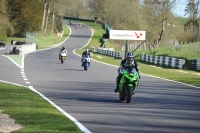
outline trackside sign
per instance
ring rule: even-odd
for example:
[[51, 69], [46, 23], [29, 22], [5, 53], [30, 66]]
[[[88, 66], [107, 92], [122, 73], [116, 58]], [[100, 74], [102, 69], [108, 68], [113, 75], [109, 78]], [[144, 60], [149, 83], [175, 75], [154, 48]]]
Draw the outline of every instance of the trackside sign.
[[140, 31], [126, 30], [110, 30], [109, 39], [124, 40], [146, 40], [146, 31]]

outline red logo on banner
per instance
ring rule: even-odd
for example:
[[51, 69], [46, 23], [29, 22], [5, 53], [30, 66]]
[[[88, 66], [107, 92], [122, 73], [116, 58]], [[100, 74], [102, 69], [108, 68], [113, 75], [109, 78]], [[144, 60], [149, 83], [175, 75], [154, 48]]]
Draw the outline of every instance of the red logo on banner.
[[136, 33], [135, 31], [135, 34], [136, 38], [139, 38], [144, 35], [141, 33]]

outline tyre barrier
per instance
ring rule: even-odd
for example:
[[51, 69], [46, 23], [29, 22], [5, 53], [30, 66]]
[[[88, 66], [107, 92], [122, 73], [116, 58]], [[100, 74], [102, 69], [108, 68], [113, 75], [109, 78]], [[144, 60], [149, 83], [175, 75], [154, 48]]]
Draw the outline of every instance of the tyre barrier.
[[191, 63], [191, 69], [197, 70], [200, 71], [200, 59], [195, 59], [197, 60], [192, 60]]
[[122, 55], [124, 55], [120, 52], [115, 52], [113, 48], [97, 48], [91, 47], [90, 50], [92, 52], [97, 52], [99, 54], [111, 56], [117, 58], [122, 59]]
[[171, 67], [176, 68], [183, 69], [183, 67], [185, 63], [185, 59], [173, 58], [174, 57], [162, 56], [158, 56], [143, 54], [141, 54], [141, 60], [146, 62], [158, 65]]

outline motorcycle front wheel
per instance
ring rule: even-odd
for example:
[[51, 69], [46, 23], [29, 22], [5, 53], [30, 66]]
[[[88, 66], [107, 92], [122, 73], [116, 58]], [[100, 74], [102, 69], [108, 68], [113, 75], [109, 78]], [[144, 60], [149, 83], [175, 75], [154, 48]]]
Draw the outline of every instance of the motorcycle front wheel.
[[84, 63], [84, 69], [86, 72], [88, 67], [87, 63]]
[[130, 103], [132, 97], [133, 91], [133, 86], [127, 86], [127, 96], [126, 103]]

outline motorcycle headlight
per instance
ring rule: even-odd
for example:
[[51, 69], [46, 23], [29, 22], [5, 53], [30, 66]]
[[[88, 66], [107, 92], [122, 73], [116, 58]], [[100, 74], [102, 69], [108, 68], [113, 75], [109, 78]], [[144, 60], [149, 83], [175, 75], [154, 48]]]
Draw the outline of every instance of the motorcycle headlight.
[[135, 75], [132, 73], [128, 74], [132, 77]]

